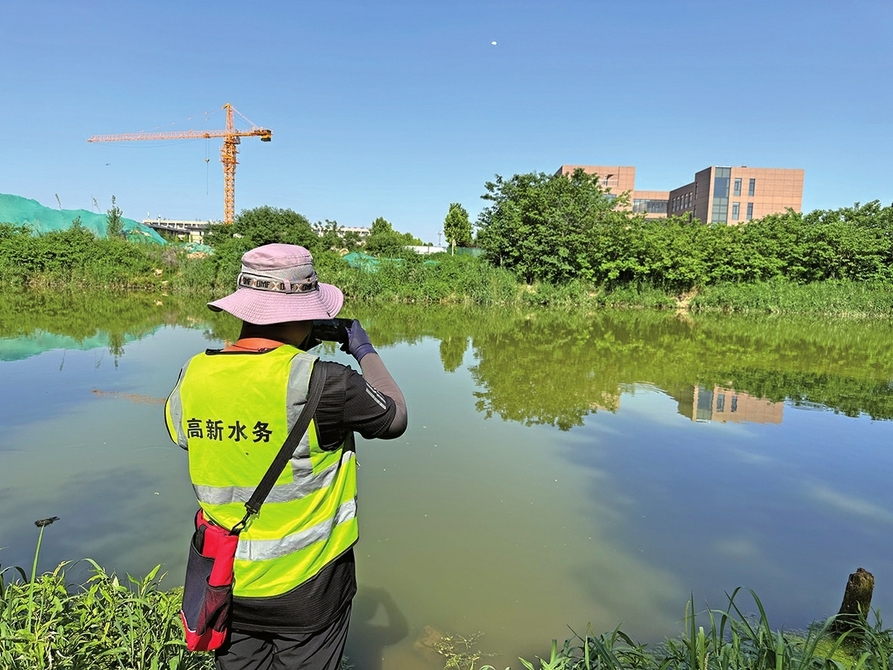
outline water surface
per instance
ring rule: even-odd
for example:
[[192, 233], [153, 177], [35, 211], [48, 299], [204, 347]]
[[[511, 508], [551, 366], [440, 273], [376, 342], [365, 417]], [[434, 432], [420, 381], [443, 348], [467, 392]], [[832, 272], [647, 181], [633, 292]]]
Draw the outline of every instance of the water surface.
[[[439, 632], [484, 634], [476, 644], [499, 668], [547, 651], [548, 641], [592, 626], [597, 633], [620, 627], [643, 642], [678, 633], [687, 598], [717, 608], [738, 585], [756, 590], [775, 626], [800, 627], [837, 611], [848, 574], [863, 566], [876, 576], [874, 606], [888, 609], [893, 599], [893, 497], [889, 489], [893, 362], [891, 325], [885, 322], [716, 316], [692, 318], [646, 311], [578, 313], [410, 306], [372, 309], [349, 305], [344, 314], [361, 318], [409, 402], [410, 428], [398, 441], [358, 441], [361, 539], [357, 549], [360, 590], [355, 606], [349, 653], [356, 668], [442, 668], [426, 644]], [[171, 587], [181, 582], [194, 503], [184, 453], [167, 440], [161, 404], [188, 356], [237, 336], [235, 320], [197, 306], [161, 299], [0, 294], [0, 548], [0, 566], [30, 565], [40, 517], [61, 517], [45, 534], [39, 569], [90, 556], [115, 571], [142, 574], [161, 562]], [[321, 355], [350, 365], [352, 359], [329, 346]]]

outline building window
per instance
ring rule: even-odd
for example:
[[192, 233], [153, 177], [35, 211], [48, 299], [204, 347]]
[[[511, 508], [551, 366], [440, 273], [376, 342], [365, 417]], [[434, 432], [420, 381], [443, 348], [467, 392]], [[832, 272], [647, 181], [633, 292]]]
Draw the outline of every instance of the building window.
[[697, 401], [696, 416], [697, 420], [711, 420], [713, 413], [713, 390], [708, 390], [701, 386], [697, 387]]
[[651, 214], [667, 214], [667, 201], [663, 200], [643, 199], [633, 199], [633, 212]]
[[751, 202], [747, 203], [746, 217], [746, 220], [751, 220], [753, 217], [753, 204], [754, 203]]
[[741, 177], [734, 180], [734, 187], [733, 196], [741, 196], [742, 181]]
[[722, 223], [724, 224], [728, 222], [728, 203], [731, 172], [731, 168], [726, 168], [718, 167], [714, 169], [714, 184], [711, 223]]
[[732, 206], [732, 220], [739, 220], [740, 210], [740, 202], [734, 202]]
[[755, 194], [755, 178], [750, 178], [749, 180], [748, 195], [752, 198]]
[[718, 413], [723, 413], [725, 408], [725, 394], [720, 392], [717, 396], [716, 408]]

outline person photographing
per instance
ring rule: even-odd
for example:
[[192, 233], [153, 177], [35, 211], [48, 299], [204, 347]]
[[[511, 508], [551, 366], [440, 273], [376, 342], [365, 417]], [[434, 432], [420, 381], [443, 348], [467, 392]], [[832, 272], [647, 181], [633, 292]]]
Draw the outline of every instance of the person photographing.
[[265, 670], [275, 668], [305, 668], [333, 670], [339, 668], [348, 630], [352, 598], [357, 591], [353, 546], [358, 540], [355, 431], [365, 438], [393, 439], [403, 434], [407, 425], [407, 403], [359, 321], [353, 320], [344, 328], [342, 349], [354, 357], [363, 373], [307, 352], [320, 342], [311, 333], [313, 320], [334, 319], [343, 305], [343, 295], [339, 288], [318, 281], [310, 251], [297, 245], [267, 244], [244, 253], [236, 292], [207, 304], [211, 310], [228, 312], [243, 321], [239, 340], [221, 349], [202, 352], [186, 362], [164, 409], [170, 439], [188, 451], [190, 476], [203, 516], [211, 522], [232, 530], [245, 516], [245, 505], [299, 416], [312, 386], [323, 378], [321, 395], [310, 425], [260, 510], [240, 532], [235, 556], [232, 610], [229, 639], [214, 653], [218, 670]]

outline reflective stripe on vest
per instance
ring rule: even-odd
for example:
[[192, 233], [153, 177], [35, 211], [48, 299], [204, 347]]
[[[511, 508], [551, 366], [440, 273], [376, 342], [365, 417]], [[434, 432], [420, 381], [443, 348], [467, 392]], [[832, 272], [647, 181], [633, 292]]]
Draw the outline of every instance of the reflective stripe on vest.
[[[310, 376], [316, 357], [286, 345], [261, 353], [206, 353], [195, 356], [184, 368], [166, 406], [166, 420], [171, 438], [189, 451], [190, 475], [198, 500], [208, 516], [224, 527], [233, 527], [244, 515], [244, 502], [250, 498], [306, 403]], [[261, 509], [240, 536], [235, 563], [235, 596], [259, 597], [279, 595], [316, 575], [325, 565], [348, 549], [357, 539], [356, 502], [356, 459], [351, 445], [326, 452], [319, 447], [315, 425], [312, 421]]]
[[[274, 485], [265, 502], [285, 502], [302, 498], [314, 492], [331, 486], [340, 469], [344, 465], [346, 460], [353, 457], [353, 453], [345, 451], [341, 457], [341, 461], [331, 466], [316, 476], [312, 476], [312, 470], [292, 459], [292, 469], [294, 480], [285, 484]], [[216, 487], [195, 485], [194, 488], [199, 502], [211, 505], [223, 505], [234, 502], [243, 504], [249, 500], [256, 487]]]
[[240, 541], [236, 553], [236, 559], [241, 560], [259, 561], [274, 559], [305, 549], [315, 543], [323, 540], [329, 536], [335, 526], [350, 521], [356, 517], [356, 500], [351, 500], [342, 504], [332, 519], [279, 540], [256, 540], [244, 542]]

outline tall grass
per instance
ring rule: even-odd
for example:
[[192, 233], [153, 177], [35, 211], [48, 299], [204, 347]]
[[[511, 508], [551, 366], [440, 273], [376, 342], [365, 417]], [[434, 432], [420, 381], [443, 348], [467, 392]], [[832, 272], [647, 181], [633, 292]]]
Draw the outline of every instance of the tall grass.
[[122, 288], [143, 288], [158, 287], [164, 248], [131, 242], [121, 239], [98, 239], [89, 231], [77, 225], [68, 229], [32, 236], [27, 227], [0, 223], [0, 284], [57, 288], [61, 285], [81, 288], [95, 286]]
[[[314, 252], [319, 278], [340, 287], [348, 299], [373, 303], [392, 302], [434, 304], [541, 306], [577, 308], [619, 307], [676, 308], [680, 286], [693, 296], [688, 307], [702, 311], [773, 312], [868, 316], [893, 315], [893, 288], [886, 265], [880, 274], [776, 272], [725, 271], [701, 280], [677, 280], [681, 267], [703, 252], [697, 249], [674, 250], [675, 257], [661, 261], [661, 271], [640, 272], [624, 279], [547, 281], [526, 283], [504, 267], [495, 267], [482, 258], [441, 254], [426, 256], [411, 254], [399, 259], [382, 259], [376, 273], [350, 267], [335, 251]], [[80, 227], [32, 237], [27, 228], [0, 223], [0, 286], [84, 290], [100, 288], [131, 289], [158, 294], [199, 294], [208, 298], [223, 295], [233, 289], [243, 249], [239, 245], [222, 247], [213, 254], [189, 254], [185, 249], [132, 243], [118, 239], [98, 239]], [[741, 236], [742, 230], [722, 231], [724, 235]], [[746, 228], [750, 235], [759, 229], [753, 222]], [[723, 259], [728, 250], [716, 252]], [[704, 234], [720, 234], [705, 228]]]
[[185, 647], [179, 613], [182, 589], [161, 589], [162, 574], [158, 565], [141, 579], [128, 575], [123, 580], [113, 573], [109, 573], [94, 561], [87, 559], [93, 574], [85, 584], [72, 588], [66, 582], [66, 562], [50, 572], [37, 576], [36, 565], [44, 529], [52, 520], [36, 521], [40, 529], [30, 581], [21, 568], [0, 569], [0, 667], [4, 670], [161, 670], [200, 670], [213, 668], [213, 655], [190, 653]]
[[26, 670], [60, 668], [108, 670], [117, 669], [200, 669], [214, 667], [210, 655], [189, 653], [186, 649], [178, 616], [181, 595], [180, 589], [164, 590], [159, 586], [162, 579], [158, 566], [141, 580], [128, 576], [124, 581], [90, 560], [94, 575], [86, 583], [71, 591], [65, 582], [65, 563], [27, 583], [19, 580], [8, 581], [9, 571], [0, 572], [0, 664], [4, 670]]
[[856, 282], [835, 280], [802, 284], [780, 279], [765, 282], [733, 284], [729, 283], [711, 285], [701, 290], [691, 301], [691, 309], [705, 311], [727, 311], [777, 313], [801, 313], [852, 316], [886, 316], [893, 313], [893, 287], [889, 284], [877, 281]]
[[389, 261], [382, 261], [377, 271], [371, 272], [352, 268], [340, 259], [329, 259], [320, 263], [319, 271], [321, 279], [339, 286], [347, 298], [366, 301], [409, 302], [459, 304], [512, 304], [519, 292], [518, 283], [511, 273], [488, 265], [474, 258], [441, 254], [430, 258], [419, 256]]
[[[84, 585], [73, 588], [66, 584], [64, 562], [51, 572], [30, 579], [21, 568], [0, 569], [0, 667], [4, 670], [210, 670], [213, 666], [213, 654], [187, 652], [178, 616], [181, 589], [162, 590], [160, 566], [141, 579], [128, 576], [123, 580], [88, 559], [94, 573]], [[885, 629], [878, 611], [874, 623], [866, 622], [850, 634], [833, 633], [834, 616], [803, 631], [774, 630], [758, 597], [751, 591], [757, 614], [745, 613], [735, 600], [742, 589], [736, 589], [729, 597], [727, 609], [696, 612], [693, 597], [686, 603], [680, 635], [653, 647], [639, 643], [619, 629], [596, 635], [590, 627], [584, 634], [575, 634], [561, 645], [554, 639], [547, 655], [530, 660], [517, 659], [524, 670], [888, 670], [893, 664], [893, 630]], [[469, 636], [446, 634], [432, 646], [442, 657], [445, 670], [497, 670], [491, 665], [479, 665], [480, 660], [497, 655], [479, 650], [480, 632]], [[348, 658], [341, 667], [352, 667]]]
[[[832, 631], [833, 617], [813, 625], [806, 631], [789, 632], [773, 629], [758, 597], [750, 590], [757, 612], [753, 615], [744, 613], [735, 601], [742, 589], [737, 589], [730, 595], [727, 609], [696, 612], [693, 597], [686, 605], [680, 635], [652, 648], [636, 642], [620, 630], [597, 635], [589, 628], [586, 633], [567, 639], [561, 647], [554, 639], [548, 655], [531, 660], [518, 659], [525, 670], [888, 670], [893, 662], [893, 630], [884, 628], [879, 613], [875, 613], [875, 624], [865, 623], [853, 633], [841, 635]], [[460, 670], [497, 670], [491, 665], [476, 665], [478, 660], [488, 655], [467, 646], [444, 644], [434, 647], [445, 657], [445, 667]], [[448, 642], [455, 639], [466, 640], [460, 636], [448, 635], [443, 638]]]

